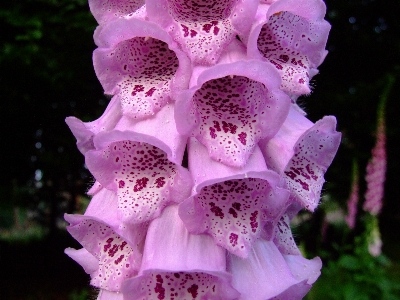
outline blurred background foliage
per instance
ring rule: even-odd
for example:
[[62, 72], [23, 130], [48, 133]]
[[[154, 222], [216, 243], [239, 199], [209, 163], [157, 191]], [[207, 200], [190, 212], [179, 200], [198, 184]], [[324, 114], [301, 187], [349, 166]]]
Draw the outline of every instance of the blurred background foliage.
[[[86, 0], [2, 0], [0, 6], [0, 91], [2, 114], [0, 119], [2, 142], [7, 143], [1, 148], [0, 213], [0, 285], [3, 299], [88, 299], [95, 292], [88, 287], [88, 279], [79, 266], [63, 254], [64, 247], [80, 247], [65, 231], [64, 213], [83, 213], [89, 201], [85, 193], [94, 181], [84, 165], [84, 159], [76, 148], [74, 139], [64, 121], [67, 116], [75, 116], [85, 121], [94, 120], [103, 112], [108, 102], [93, 71], [91, 56], [95, 47], [92, 37], [96, 22], [90, 13]], [[337, 156], [327, 174], [321, 205], [313, 215], [303, 213], [295, 223], [293, 230], [300, 245], [309, 258], [318, 254], [324, 261], [323, 274], [309, 295], [309, 299], [399, 299], [398, 286], [400, 275], [400, 205], [398, 187], [400, 181], [399, 164], [400, 127], [398, 123], [400, 76], [400, 4], [394, 0], [326, 0], [328, 10], [326, 18], [332, 25], [327, 47], [329, 53], [318, 74], [312, 81], [313, 93], [298, 100], [313, 122], [325, 115], [335, 115], [338, 120], [338, 129], [343, 135], [343, 141]], [[353, 161], [358, 162], [360, 178], [360, 196], [365, 192], [365, 168], [375, 142], [376, 117], [379, 101], [390, 79], [396, 80], [388, 94], [386, 115], [388, 164], [383, 211], [379, 217], [384, 256], [372, 257], [365, 246], [370, 220], [361, 210], [354, 230], [348, 229], [343, 220], [350, 191]]]

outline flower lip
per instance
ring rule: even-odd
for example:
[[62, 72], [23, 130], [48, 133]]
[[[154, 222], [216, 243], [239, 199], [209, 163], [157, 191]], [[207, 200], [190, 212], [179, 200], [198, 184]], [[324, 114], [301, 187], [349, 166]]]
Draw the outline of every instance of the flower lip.
[[92, 13], [95, 18], [99, 24], [103, 24], [111, 21], [121, 17], [126, 17], [132, 15], [137, 14], [139, 10], [143, 9], [144, 4], [146, 0], [110, 0], [112, 1], [106, 0], [89, 0], [89, 6]]

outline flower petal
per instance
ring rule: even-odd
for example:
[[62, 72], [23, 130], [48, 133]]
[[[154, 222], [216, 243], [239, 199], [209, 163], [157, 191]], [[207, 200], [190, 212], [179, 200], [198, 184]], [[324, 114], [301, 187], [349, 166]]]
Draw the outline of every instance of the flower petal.
[[119, 292], [113, 292], [102, 289], [101, 289], [98, 295], [97, 300], [123, 300], [123, 294]]
[[178, 45], [156, 24], [142, 20], [131, 18], [133, 19], [119, 19], [104, 26], [95, 36], [95, 41], [100, 47], [93, 52], [93, 61], [96, 74], [107, 94], [117, 95], [121, 103], [123, 114], [135, 119], [142, 119], [153, 115], [157, 112], [171, 100], [171, 91], [179, 90], [187, 87], [191, 70], [190, 61], [182, 51], [178, 49]]
[[176, 132], [173, 114], [173, 107], [169, 104], [153, 118], [135, 123], [130, 122], [129, 118], [122, 118], [120, 123], [118, 123], [115, 130], [97, 135], [93, 141], [97, 150], [89, 151], [86, 155], [86, 164], [96, 179], [106, 188], [117, 192], [118, 198], [119, 217], [125, 222], [132, 223], [141, 223], [155, 219], [168, 204], [181, 202], [189, 196], [192, 184], [189, 172], [181, 166], [186, 141]]
[[103, 24], [111, 21], [121, 17], [128, 16], [135, 14], [138, 10], [144, 6], [145, 0], [89, 0], [89, 6], [92, 13], [95, 18], [99, 24]]
[[120, 102], [118, 101], [117, 97], [113, 97], [111, 100], [102, 116], [96, 120], [91, 122], [84, 122], [74, 117], [67, 117], [65, 120], [70, 129], [75, 137], [77, 141], [77, 146], [81, 153], [84, 154], [88, 151], [94, 149], [93, 140], [94, 135], [102, 131], [108, 131], [114, 128], [116, 124], [120, 119], [122, 115], [120, 106]]
[[205, 65], [211, 65], [216, 63], [224, 49], [235, 37], [237, 31], [242, 32], [247, 32], [252, 24], [247, 21], [253, 18], [257, 8], [258, 0], [246, 0], [242, 1], [230, 0], [193, 1], [181, 0], [153, 0], [147, 2], [148, 17], [158, 23], [170, 33], [174, 40], [178, 42], [194, 64]]
[[[286, 185], [295, 199], [307, 209], [313, 211], [318, 204], [323, 183], [324, 183], [324, 174], [331, 163], [339, 147], [341, 136], [335, 129], [336, 125], [336, 119], [331, 116], [327, 116], [320, 120], [310, 127], [310, 122], [306, 120], [301, 121], [301, 116], [292, 109], [280, 132], [273, 138], [268, 141], [261, 141], [260, 145], [268, 166], [280, 173], [285, 175], [285, 179]], [[290, 130], [297, 126], [299, 130]], [[304, 130], [303, 134], [299, 134]]]
[[208, 235], [193, 235], [188, 232], [178, 215], [178, 207], [174, 205], [165, 209], [162, 215], [151, 223], [147, 236], [142, 265], [139, 276], [126, 281], [123, 288], [125, 299], [131, 300], [142, 299], [162, 299], [166, 298], [183, 299], [237, 299], [238, 293], [231, 287], [229, 274], [225, 272], [226, 264], [225, 251], [216, 245]]
[[271, 5], [260, 4], [256, 19], [248, 37], [242, 37], [247, 43], [249, 57], [266, 59], [275, 65], [282, 77], [282, 89], [289, 94], [298, 95], [310, 93], [309, 79], [318, 72], [316, 68], [321, 64], [327, 53], [325, 48], [330, 26], [323, 18], [326, 10], [325, 4], [320, 0], [281, 0], [275, 2]]
[[216, 244], [241, 257], [246, 257], [254, 242], [260, 235], [263, 227], [267, 221], [278, 220], [288, 205], [288, 191], [277, 187], [280, 178], [276, 173], [268, 171], [258, 148], [250, 158], [248, 163], [244, 169], [236, 169], [211, 161], [207, 154], [206, 149], [193, 138], [189, 146], [189, 168], [194, 175], [196, 185], [191, 197], [180, 204], [180, 215], [188, 230], [194, 234], [206, 233], [212, 236]]
[[224, 64], [219, 64], [204, 70], [198, 78], [195, 86], [188, 90], [178, 95], [175, 107], [175, 113], [178, 131], [182, 134], [196, 137], [199, 141], [207, 147], [210, 157], [227, 165], [238, 167], [244, 166], [258, 141], [263, 138], [270, 138], [276, 134], [288, 113], [290, 102], [289, 97], [279, 90], [280, 81], [273, 66], [267, 63], [253, 60], [251, 61], [240, 61]]
[[97, 271], [99, 267], [99, 261], [96, 257], [91, 254], [84, 248], [78, 250], [71, 248], [65, 248], [64, 253], [81, 265], [87, 274], [91, 274]]
[[112, 228], [92, 217], [73, 215], [65, 215], [65, 219], [72, 224], [67, 229], [72, 236], [81, 243], [86, 250], [99, 260], [99, 268], [92, 276], [91, 284], [97, 287], [113, 291], [119, 291], [121, 287], [122, 282], [128, 278], [136, 275], [141, 262], [139, 261], [135, 254], [136, 251], [122, 238], [114, 232]]
[[241, 294], [241, 300], [261, 300], [270, 299], [282, 293], [290, 287], [299, 283], [298, 279], [293, 276], [287, 263], [282, 255], [272, 241], [267, 241], [260, 239], [255, 242], [248, 258], [244, 259], [233, 255], [228, 256], [228, 269], [232, 274], [232, 284]]

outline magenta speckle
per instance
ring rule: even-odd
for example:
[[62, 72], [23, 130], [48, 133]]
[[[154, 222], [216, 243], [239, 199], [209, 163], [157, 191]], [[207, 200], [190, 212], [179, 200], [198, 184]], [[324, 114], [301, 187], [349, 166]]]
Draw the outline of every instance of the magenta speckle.
[[238, 138], [240, 142], [244, 145], [246, 145], [247, 141], [246, 140], [247, 134], [245, 132], [241, 132], [238, 136], [240, 138]]

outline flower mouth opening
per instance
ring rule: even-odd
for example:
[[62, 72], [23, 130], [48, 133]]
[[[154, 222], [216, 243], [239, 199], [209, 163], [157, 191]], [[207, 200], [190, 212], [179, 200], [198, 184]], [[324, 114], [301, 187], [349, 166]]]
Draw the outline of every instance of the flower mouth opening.
[[169, 161], [165, 152], [156, 147], [146, 143], [127, 141], [111, 143], [104, 152], [104, 156], [109, 159], [115, 165], [114, 172], [114, 182], [117, 186], [118, 202], [118, 207], [126, 219], [133, 219], [137, 222], [142, 222], [150, 220], [166, 206], [170, 201], [170, 190], [174, 185], [174, 181], [177, 171], [175, 164]]
[[169, 1], [168, 4], [170, 13], [172, 17], [175, 21], [188, 22], [207, 22], [227, 19], [231, 15], [233, 8], [237, 1], [238, 0], [219, 1], [215, 1], [203, 0], [199, 1], [189, 0], [177, 0], [173, 1]]
[[208, 81], [194, 94], [193, 99], [200, 120], [200, 134], [204, 133], [210, 139], [221, 139], [221, 144], [232, 144], [231, 138], [244, 146], [255, 143], [248, 139], [257, 134], [255, 127], [258, 120], [257, 115], [261, 113], [260, 111], [264, 104], [268, 90], [265, 85], [261, 83], [243, 76], [227, 76], [220, 78]]
[[135, 113], [131, 117], [135, 117], [142, 114], [149, 115], [162, 108], [169, 100], [169, 95], [171, 91], [170, 85], [179, 67], [179, 61], [177, 56], [174, 51], [170, 50], [167, 43], [157, 39], [149, 37], [136, 37], [119, 43], [114, 51], [109, 55], [115, 57], [116, 62], [120, 65], [120, 72], [123, 78], [119, 83], [118, 86], [121, 91], [121, 101], [123, 108], [130, 110], [133, 106]]

